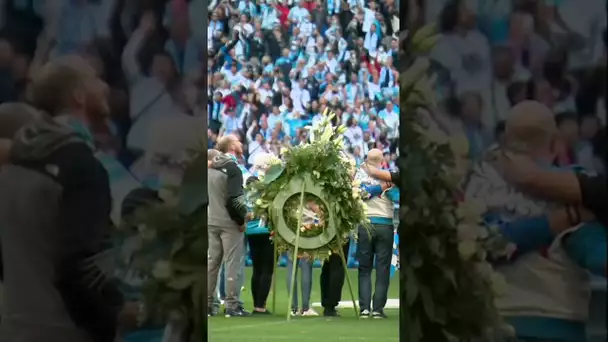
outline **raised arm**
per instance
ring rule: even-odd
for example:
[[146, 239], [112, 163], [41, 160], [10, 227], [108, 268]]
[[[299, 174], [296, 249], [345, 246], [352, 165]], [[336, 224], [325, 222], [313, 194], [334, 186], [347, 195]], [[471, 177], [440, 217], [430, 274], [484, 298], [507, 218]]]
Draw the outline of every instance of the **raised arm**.
[[146, 40], [154, 31], [156, 28], [156, 18], [153, 12], [146, 12], [142, 17], [138, 28], [132, 34], [123, 52], [121, 60], [123, 70], [127, 80], [130, 85], [134, 84], [137, 80], [143, 76], [140, 66], [137, 60], [138, 54]]

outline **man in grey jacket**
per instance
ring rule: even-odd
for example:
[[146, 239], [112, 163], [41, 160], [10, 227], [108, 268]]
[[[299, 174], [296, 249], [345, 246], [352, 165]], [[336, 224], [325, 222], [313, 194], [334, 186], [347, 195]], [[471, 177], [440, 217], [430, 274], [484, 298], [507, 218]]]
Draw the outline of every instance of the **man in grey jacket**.
[[208, 173], [209, 206], [208, 211], [208, 237], [209, 247], [208, 270], [208, 299], [209, 315], [217, 314], [213, 304], [213, 295], [216, 291], [218, 274], [223, 261], [226, 275], [226, 298], [225, 302], [226, 316], [247, 316], [251, 314], [244, 310], [238, 299], [240, 288], [239, 275], [242, 261], [245, 256], [245, 246], [243, 242], [244, 223], [247, 210], [244, 200], [243, 177], [237, 161], [242, 155], [242, 145], [236, 136], [229, 135], [220, 139], [216, 147], [221, 153], [212, 160]]
[[[0, 325], [0, 342], [113, 342], [117, 334], [117, 325], [128, 316], [135, 317], [134, 305], [127, 305], [117, 287], [89, 260], [102, 251], [102, 242], [109, 226], [111, 196], [107, 171], [95, 157], [88, 124], [104, 118], [107, 111], [105, 84], [96, 76], [94, 71], [81, 57], [65, 56], [47, 64], [32, 81], [33, 103], [48, 115], [19, 130], [11, 143], [9, 159], [0, 172], [0, 242], [2, 250], [5, 299], [2, 321]], [[74, 129], [76, 123], [81, 124], [82, 130]]]

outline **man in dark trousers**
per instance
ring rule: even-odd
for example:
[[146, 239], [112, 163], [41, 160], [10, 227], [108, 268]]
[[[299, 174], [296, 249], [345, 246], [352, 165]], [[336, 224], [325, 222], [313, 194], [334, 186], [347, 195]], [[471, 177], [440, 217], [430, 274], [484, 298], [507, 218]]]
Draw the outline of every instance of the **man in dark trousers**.
[[[327, 317], [337, 317], [339, 315], [336, 309], [341, 299], [342, 291], [345, 279], [345, 267], [339, 254], [337, 253], [332, 253], [323, 263], [320, 277], [321, 303], [324, 309], [323, 315]], [[342, 248], [342, 252], [346, 259], [348, 256], [350, 239], [346, 239], [344, 246]]]
[[66, 56], [46, 64], [32, 81], [32, 99], [35, 106], [48, 114], [20, 130], [13, 140], [8, 161], [0, 173], [0, 240], [4, 265], [4, 314], [0, 327], [0, 342], [114, 342], [119, 323], [129, 316], [134, 324], [137, 311], [136, 305], [125, 305], [122, 297], [114, 285], [90, 260], [102, 251], [102, 243], [110, 223], [111, 197], [107, 172], [94, 155], [94, 148], [89, 127], [104, 119], [108, 113], [106, 86], [84, 59], [74, 56]]
[[242, 157], [242, 145], [238, 138], [232, 135], [228, 135], [221, 138], [216, 147], [220, 154], [212, 159], [208, 171], [208, 191], [209, 195], [208, 218], [208, 237], [209, 247], [208, 270], [208, 315], [217, 315], [217, 310], [214, 306], [214, 295], [216, 291], [218, 275], [223, 262], [225, 269], [226, 283], [225, 316], [230, 317], [250, 316], [249, 312], [245, 311], [238, 299], [241, 285], [239, 280], [243, 259], [245, 258], [244, 227], [247, 208], [244, 201], [243, 178], [242, 172], [237, 163], [238, 158]]

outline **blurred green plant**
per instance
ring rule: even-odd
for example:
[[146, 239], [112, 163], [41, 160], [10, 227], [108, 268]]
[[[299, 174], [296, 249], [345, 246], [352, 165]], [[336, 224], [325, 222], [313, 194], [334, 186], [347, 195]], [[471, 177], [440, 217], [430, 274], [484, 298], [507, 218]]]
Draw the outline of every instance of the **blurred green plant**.
[[439, 39], [435, 25], [428, 25], [409, 35], [402, 46], [408, 65], [400, 80], [402, 140], [400, 146], [401, 189], [405, 194], [401, 204], [400, 220], [406, 227], [400, 231], [400, 252], [404, 261], [399, 272], [403, 278], [402, 295], [406, 303], [401, 309], [401, 318], [405, 323], [403, 333], [407, 342], [454, 342], [491, 341], [500, 336], [511, 333], [510, 328], [504, 324], [494, 302], [504, 284], [501, 276], [495, 273], [486, 259], [488, 255], [497, 256], [508, 255], [510, 246], [502, 239], [495, 228], [485, 226], [480, 217], [484, 210], [483, 205], [474, 203], [462, 203], [457, 196], [463, 179], [456, 170], [456, 158], [467, 149], [446, 137], [441, 137], [426, 130], [429, 114], [437, 109], [433, 88], [433, 77], [429, 73], [430, 62], [425, 56]]

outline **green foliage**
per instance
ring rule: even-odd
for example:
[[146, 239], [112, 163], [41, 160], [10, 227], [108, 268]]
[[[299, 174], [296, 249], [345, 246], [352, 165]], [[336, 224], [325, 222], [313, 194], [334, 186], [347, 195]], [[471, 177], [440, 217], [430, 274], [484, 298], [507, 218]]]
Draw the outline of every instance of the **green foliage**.
[[[361, 224], [367, 224], [366, 207], [360, 197], [359, 188], [353, 189], [353, 183], [354, 165], [349, 158], [344, 155], [344, 144], [343, 139], [344, 127], [333, 128], [330, 121], [333, 115], [325, 113], [323, 121], [319, 126], [313, 127], [310, 136], [310, 143], [299, 145], [284, 152], [283, 159], [284, 163], [277, 159], [273, 161], [260, 181], [250, 184], [247, 190], [250, 200], [254, 203], [253, 210], [255, 216], [265, 219], [280, 252], [292, 249], [292, 245], [281, 238], [280, 234], [275, 234], [278, 223], [274, 221], [270, 211], [272, 203], [279, 193], [285, 189], [292, 179], [306, 175], [310, 175], [313, 181], [322, 188], [328, 203], [331, 207], [325, 209], [333, 214], [337, 226], [338, 236], [330, 241], [327, 246], [313, 250], [301, 250], [310, 256], [324, 258], [332, 252], [337, 252], [352, 230]], [[293, 220], [288, 219], [289, 225], [293, 225]], [[295, 231], [296, 227], [288, 227]]]
[[185, 321], [193, 330], [192, 341], [201, 341], [203, 323], [202, 307], [207, 304], [203, 295], [204, 289], [207, 285], [207, 237], [206, 222], [201, 220], [204, 216], [204, 197], [206, 190], [206, 154], [199, 150], [192, 155], [191, 161], [184, 171], [184, 176], [181, 185], [174, 189], [168, 189], [167, 200], [163, 203], [152, 203], [135, 211], [133, 215], [125, 219], [115, 232], [113, 238], [116, 244], [121, 247], [124, 261], [118, 265], [124, 274], [131, 274], [141, 279], [146, 323], [163, 325], [170, 321], [177, 320]]
[[[438, 40], [434, 26], [427, 26], [419, 31], [409, 42], [406, 48], [410, 57], [410, 66], [401, 79], [401, 126], [403, 130], [401, 150], [401, 187], [407, 195], [401, 205], [401, 220], [405, 227], [400, 233], [400, 251], [405, 262], [400, 266], [405, 286], [403, 295], [406, 299], [407, 305], [401, 309], [401, 318], [405, 323], [404, 333], [408, 342], [431, 341], [435, 342], [489, 340], [504, 326], [494, 303], [497, 293], [493, 280], [495, 275], [485, 259], [488, 251], [500, 254], [500, 249], [507, 246], [494, 235], [482, 234], [488, 230], [482, 226], [479, 215], [473, 218], [464, 214], [462, 205], [457, 198], [459, 184], [450, 173], [455, 166], [455, 158], [450, 144], [433, 141], [424, 131], [421, 110], [434, 107], [434, 98], [428, 70], [429, 62], [422, 55]], [[474, 232], [469, 238], [463, 238], [462, 230], [469, 228]]]

